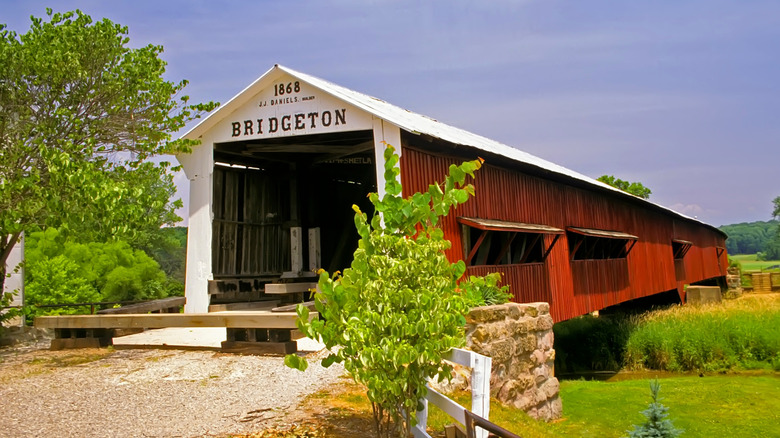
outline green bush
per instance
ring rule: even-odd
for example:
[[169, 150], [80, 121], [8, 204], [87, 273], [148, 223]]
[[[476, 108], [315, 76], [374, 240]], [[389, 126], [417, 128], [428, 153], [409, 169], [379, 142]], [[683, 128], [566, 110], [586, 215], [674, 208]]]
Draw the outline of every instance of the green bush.
[[95, 288], [84, 278], [79, 275], [79, 266], [61, 254], [52, 258], [47, 258], [36, 261], [29, 266], [28, 272], [35, 272], [34, 281], [29, 281], [25, 287], [26, 313], [32, 317], [44, 315], [75, 314], [84, 313], [85, 309], [77, 307], [45, 308], [35, 307], [43, 305], [88, 303], [100, 301], [101, 296]]
[[[183, 284], [167, 277], [157, 262], [143, 251], [131, 248], [127, 242], [120, 241], [83, 243], [69, 241], [64, 233], [54, 228], [30, 234], [25, 242], [26, 260], [26, 305], [59, 304], [108, 301], [137, 301], [163, 298], [168, 296], [182, 294]], [[82, 313], [86, 310], [71, 307], [58, 310], [45, 308], [29, 311], [32, 316], [45, 314]]]
[[634, 318], [624, 315], [617, 314], [597, 317], [587, 315], [575, 318], [555, 324], [553, 328], [554, 333], [556, 354], [555, 365], [557, 372], [572, 373], [587, 371], [617, 371], [623, 367], [626, 347], [629, 337], [635, 325]]
[[495, 272], [482, 277], [470, 276], [468, 280], [461, 283], [460, 288], [469, 307], [474, 307], [503, 304], [508, 302], [512, 296], [508, 291], [510, 285], [498, 286], [501, 279], [501, 273]]

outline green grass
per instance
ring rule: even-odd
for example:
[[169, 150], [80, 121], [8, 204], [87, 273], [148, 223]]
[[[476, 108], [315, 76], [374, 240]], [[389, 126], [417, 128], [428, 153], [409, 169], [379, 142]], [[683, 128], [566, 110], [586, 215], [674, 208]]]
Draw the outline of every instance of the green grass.
[[[684, 437], [754, 437], [777, 436], [780, 432], [780, 377], [776, 374], [761, 376], [747, 376], [735, 375], [704, 377], [680, 377], [661, 379], [661, 402], [670, 409], [669, 414], [676, 427], [685, 429]], [[563, 381], [561, 387], [561, 393], [564, 409], [564, 420], [548, 426], [549, 430], [562, 436], [593, 437], [620, 437], [625, 435], [632, 425], [641, 423], [644, 419], [640, 412], [646, 408], [650, 400], [649, 380], [632, 380], [616, 382]]]
[[[756, 254], [742, 254], [738, 255], [733, 255], [729, 258], [740, 262], [743, 272], [748, 271], [760, 271], [765, 270], [770, 267], [780, 265], [780, 260], [766, 261], [758, 261], [756, 258]], [[768, 271], [773, 272], [780, 271], [780, 269], [776, 268]]]

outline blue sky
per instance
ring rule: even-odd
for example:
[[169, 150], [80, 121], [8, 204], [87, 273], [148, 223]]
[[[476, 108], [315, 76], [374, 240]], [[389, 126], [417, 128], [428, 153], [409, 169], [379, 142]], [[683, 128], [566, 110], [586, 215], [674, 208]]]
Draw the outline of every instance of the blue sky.
[[[505, 143], [595, 178], [605, 173], [642, 183], [654, 190], [651, 200], [714, 225], [771, 219], [772, 200], [780, 191], [780, 1], [568, 1], [546, 0], [508, 1], [243, 1], [73, 1], [41, 2], [0, 0], [0, 22], [19, 32], [27, 31], [30, 15], [43, 16], [46, 5], [56, 4], [58, 12], [79, 8], [96, 19], [104, 17], [130, 27], [131, 45], [162, 44], [170, 80], [189, 79], [188, 94], [195, 100], [225, 102], [277, 62]], [[186, 197], [185, 179], [180, 177], [181, 195]]]

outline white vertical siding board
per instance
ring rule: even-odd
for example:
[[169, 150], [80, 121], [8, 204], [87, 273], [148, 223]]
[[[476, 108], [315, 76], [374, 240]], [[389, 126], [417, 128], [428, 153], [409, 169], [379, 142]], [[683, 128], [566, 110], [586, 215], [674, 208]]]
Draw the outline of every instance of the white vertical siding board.
[[3, 290], [4, 293], [10, 293], [17, 292], [13, 300], [10, 305], [15, 306], [19, 306], [23, 305], [24, 297], [24, 266], [22, 263], [24, 260], [24, 243], [25, 237], [23, 232], [18, 241], [13, 247], [6, 261], [5, 271], [8, 276], [5, 280]]
[[202, 144], [193, 148], [193, 153], [183, 157], [177, 157], [183, 166], [187, 163], [185, 170], [190, 183], [189, 220], [187, 238], [187, 261], [185, 279], [185, 313], [207, 313], [209, 304], [208, 281], [213, 279], [212, 266], [212, 233], [213, 211], [213, 144], [206, 138]]
[[[400, 157], [402, 150], [401, 146], [400, 131], [398, 127], [388, 123], [381, 119], [375, 118], [373, 122], [374, 149], [375, 155], [375, 162], [377, 186], [377, 192], [381, 200], [385, 193], [384, 168], [385, 164], [384, 153], [387, 145], [393, 146]], [[399, 183], [403, 184], [400, 173], [397, 179]]]

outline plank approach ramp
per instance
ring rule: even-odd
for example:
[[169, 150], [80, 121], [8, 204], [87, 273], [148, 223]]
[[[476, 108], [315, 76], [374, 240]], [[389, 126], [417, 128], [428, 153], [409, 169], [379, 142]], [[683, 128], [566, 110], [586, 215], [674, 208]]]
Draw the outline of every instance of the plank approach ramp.
[[685, 285], [723, 283], [727, 269], [726, 235], [713, 226], [619, 190], [577, 172], [514, 148], [307, 74], [276, 65], [185, 134], [183, 138], [200, 141], [192, 153], [177, 156], [191, 182], [186, 284], [187, 312], [204, 312], [209, 303], [209, 284], [225, 283], [262, 290], [263, 284], [290, 272], [290, 228], [317, 230], [321, 244], [322, 267], [332, 272], [348, 267], [352, 250], [352, 203], [371, 213], [364, 196], [371, 190], [384, 194], [384, 147], [391, 143], [401, 155], [400, 179], [405, 195], [428, 191], [428, 185], [444, 177], [450, 165], [481, 157], [487, 160], [473, 182], [477, 196], [441, 221], [441, 227], [453, 246], [446, 252], [450, 260], [465, 260], [470, 276], [500, 271], [516, 302], [548, 301], [556, 322], [632, 300], [672, 291], [684, 301]]
[[[244, 312], [232, 311], [201, 314], [141, 314], [81, 315], [36, 317], [34, 323], [35, 327], [55, 329], [55, 337], [51, 344], [51, 349], [56, 350], [72, 348], [92, 348], [110, 345], [118, 330], [147, 329], [178, 327], [226, 327], [227, 340], [222, 342], [222, 350], [228, 352], [271, 354], [285, 354], [294, 353], [297, 349], [297, 344], [292, 338], [292, 332], [296, 327], [296, 312]], [[310, 320], [317, 317], [317, 312], [310, 312]]]

